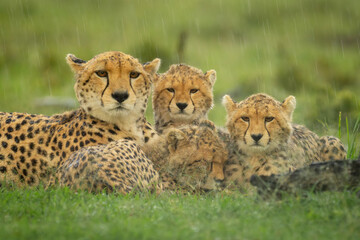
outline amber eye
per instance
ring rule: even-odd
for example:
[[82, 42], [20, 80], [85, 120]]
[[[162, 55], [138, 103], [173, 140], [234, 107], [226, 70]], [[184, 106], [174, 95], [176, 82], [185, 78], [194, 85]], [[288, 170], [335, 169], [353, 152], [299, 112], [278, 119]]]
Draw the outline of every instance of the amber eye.
[[138, 72], [130, 72], [129, 76], [131, 76], [129, 77], [134, 79], [138, 77], [139, 77], [140, 73]]
[[244, 116], [240, 118], [242, 119], [242, 120], [246, 122], [249, 122], [250, 121], [249, 117]]
[[273, 121], [274, 117], [265, 117], [265, 122], [269, 122]]
[[102, 77], [107, 77], [108, 75], [108, 73], [107, 72], [103, 70], [100, 70], [95, 72], [98, 76], [104, 78]]
[[172, 93], [174, 93], [176, 91], [172, 88], [166, 88], [166, 90]]
[[191, 89], [190, 92], [191, 94], [195, 93], [199, 91], [199, 89]]

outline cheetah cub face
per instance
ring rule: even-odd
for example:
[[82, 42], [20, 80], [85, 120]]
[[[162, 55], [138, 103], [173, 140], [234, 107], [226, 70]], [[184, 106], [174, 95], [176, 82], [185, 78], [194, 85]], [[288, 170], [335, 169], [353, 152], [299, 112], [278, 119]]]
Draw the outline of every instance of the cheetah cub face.
[[236, 143], [239, 149], [249, 153], [256, 153], [270, 151], [280, 146], [284, 146], [289, 140], [292, 133], [292, 127], [291, 125], [292, 115], [296, 105], [295, 97], [291, 96], [288, 97], [281, 103], [266, 94], [255, 94], [238, 103], [235, 102], [226, 94], [223, 99], [223, 105], [225, 106], [227, 113], [227, 121], [226, 126], [228, 129], [231, 136]]
[[220, 140], [215, 130], [201, 123], [200, 126], [189, 126], [177, 129], [175, 128], [171, 128], [167, 135], [168, 149], [170, 154], [167, 160], [171, 173], [175, 175], [178, 182], [183, 185], [191, 186], [195, 189], [215, 190], [220, 182], [224, 180], [224, 165], [227, 160], [228, 156], [225, 144]]
[[66, 58], [67, 62], [76, 74], [76, 83], [74, 87], [76, 95], [81, 107], [89, 114], [101, 120], [112, 123], [118, 123], [119, 120], [132, 117], [133, 116], [137, 117], [144, 113], [147, 103], [147, 99], [149, 95], [152, 78], [160, 66], [160, 59], [155, 59], [149, 63], [144, 65], [140, 64], [138, 60], [129, 55], [119, 52], [114, 51], [102, 53], [87, 61], [76, 58], [73, 54], [68, 54]]
[[154, 112], [156, 124], [158, 124], [166, 126], [169, 122], [176, 125], [179, 124], [188, 124], [195, 120], [206, 118], [208, 112], [213, 105], [213, 99], [212, 88], [216, 80], [216, 73], [213, 69], [204, 74], [201, 70], [193, 67], [181, 64], [172, 65], [166, 73], [160, 75], [154, 80], [153, 103]]

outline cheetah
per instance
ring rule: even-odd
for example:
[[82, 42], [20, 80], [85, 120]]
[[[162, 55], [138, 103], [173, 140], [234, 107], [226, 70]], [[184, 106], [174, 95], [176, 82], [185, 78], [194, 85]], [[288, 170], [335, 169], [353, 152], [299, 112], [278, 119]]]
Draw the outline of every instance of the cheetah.
[[207, 118], [208, 111], [213, 107], [213, 96], [212, 89], [216, 79], [216, 74], [215, 70], [209, 70], [204, 74], [201, 70], [194, 67], [182, 64], [176, 64], [170, 66], [169, 70], [166, 72], [157, 76], [154, 80], [152, 103], [154, 114], [155, 124], [155, 128], [160, 134], [169, 127], [178, 127], [182, 125], [186, 125], [196, 123]]
[[[292, 96], [287, 97], [282, 103], [265, 94], [255, 94], [238, 103], [234, 102], [228, 95], [224, 95], [223, 102], [227, 112], [227, 120], [226, 124], [233, 146], [234, 157], [229, 160], [225, 166], [225, 178], [228, 184], [230, 182], [241, 183], [248, 182], [252, 174], [263, 175], [268, 175], [280, 173], [285, 173], [314, 162], [319, 162], [334, 159], [341, 160], [346, 158], [346, 152], [343, 145], [340, 140], [334, 137], [325, 137], [320, 139], [317, 135], [303, 126], [292, 123], [292, 117], [296, 104], [296, 99]], [[323, 139], [331, 140], [332, 145], [324, 145]], [[336, 152], [332, 148], [337, 148]]]
[[260, 195], [266, 198], [272, 196], [281, 197], [285, 193], [298, 195], [307, 191], [312, 191], [316, 192], [323, 191], [342, 191], [348, 189], [352, 190], [355, 189], [359, 190], [360, 184], [360, 160], [337, 160], [335, 161], [331, 161], [315, 163], [296, 170], [294, 172], [281, 174], [273, 174], [269, 176], [261, 176], [253, 175], [249, 181], [252, 185], [257, 187], [259, 195]]
[[[227, 153], [222, 143], [217, 137], [214, 127], [211, 124], [203, 123], [198, 126], [185, 126], [178, 129], [173, 128], [169, 130], [165, 137], [158, 143], [161, 147], [146, 156], [140, 148], [134, 141], [126, 140], [118, 140], [105, 145], [86, 147], [77, 152], [73, 153], [58, 170], [56, 174], [56, 178], [60, 186], [68, 186], [72, 189], [77, 190], [81, 189], [93, 192], [111, 192], [115, 191], [124, 194], [137, 190], [176, 190], [196, 191], [203, 190], [213, 190], [218, 189], [219, 184], [224, 178], [223, 168], [224, 164], [227, 159]], [[147, 157], [154, 159], [156, 161], [150, 161]]]
[[45, 184], [49, 180], [49, 176], [74, 152], [84, 147], [108, 143], [120, 139], [132, 139], [141, 145], [145, 144], [144, 133], [149, 127], [145, 119], [144, 114], [150, 92], [152, 81], [160, 65], [160, 59], [156, 59], [142, 66], [136, 58], [121, 52], [114, 51], [102, 53], [87, 61], [82, 60], [71, 54], [67, 55], [66, 60], [70, 67], [74, 71], [76, 80], [74, 88], [80, 107], [76, 110], [51, 116], [37, 115], [25, 113], [0, 113], [0, 181], [10, 181], [19, 186], [26, 185], [36, 186], [41, 182]]
[[174, 179], [175, 184], [171, 184], [171, 181], [164, 181], [163, 185], [170, 189], [178, 188], [185, 189], [189, 191], [204, 190], [219, 190], [224, 179], [224, 166], [228, 158], [228, 153], [225, 144], [218, 135], [216, 127], [211, 121], [203, 120], [197, 125], [185, 125], [178, 128], [171, 128], [167, 134], [166, 151], [159, 160], [154, 162], [155, 167], [164, 179], [171, 175], [170, 179]]

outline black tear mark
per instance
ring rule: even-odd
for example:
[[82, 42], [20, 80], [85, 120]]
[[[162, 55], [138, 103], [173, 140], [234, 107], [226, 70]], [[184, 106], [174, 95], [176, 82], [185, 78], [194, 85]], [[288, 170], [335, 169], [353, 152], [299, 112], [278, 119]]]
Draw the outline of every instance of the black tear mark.
[[270, 144], [271, 140], [271, 136], [269, 131], [266, 125], [266, 123], [264, 120], [264, 126], [268, 134], [269, 138], [268, 144]]
[[196, 109], [194, 102], [190, 93], [190, 99], [194, 107], [192, 114], [193, 113], [194, 113]]
[[105, 90], [108, 88], [109, 84], [109, 77], [107, 74], [106, 78], [107, 82], [106, 86], [102, 92], [101, 97], [101, 104], [103, 107], [103, 101], [102, 100]]
[[135, 95], [136, 97], [136, 93], [132, 85], [132, 82], [130, 76], [129, 77], [129, 83], [131, 88]]
[[246, 143], [247, 145], [246, 138], [247, 137], [245, 137], [250, 126], [251, 121], [249, 121], [247, 129], [246, 129], [243, 137], [245, 145]]
[[[170, 106], [175, 96], [175, 93], [173, 93], [172, 97], [169, 102], [168, 107], [168, 111], [171, 112]], [[167, 91], [165, 88], [163, 91]]]

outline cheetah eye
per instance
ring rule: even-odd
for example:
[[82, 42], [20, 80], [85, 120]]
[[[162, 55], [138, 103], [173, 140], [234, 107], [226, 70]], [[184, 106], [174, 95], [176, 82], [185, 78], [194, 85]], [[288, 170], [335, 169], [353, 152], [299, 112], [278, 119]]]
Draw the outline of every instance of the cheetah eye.
[[166, 88], [166, 90], [172, 93], [174, 93], [176, 91], [172, 88]]
[[129, 77], [130, 75], [130, 78], [134, 79], [139, 77], [140, 73], [138, 72], [130, 72]]
[[102, 77], [107, 77], [108, 75], [107, 71], [101, 70], [95, 72], [99, 77], [104, 78]]
[[246, 122], [249, 122], [250, 120], [250, 118], [245, 116], [242, 116], [241, 119]]
[[274, 120], [274, 117], [265, 117], [265, 122], [270, 122]]
[[199, 89], [191, 89], [190, 92], [191, 94], [195, 93], [199, 91]]

